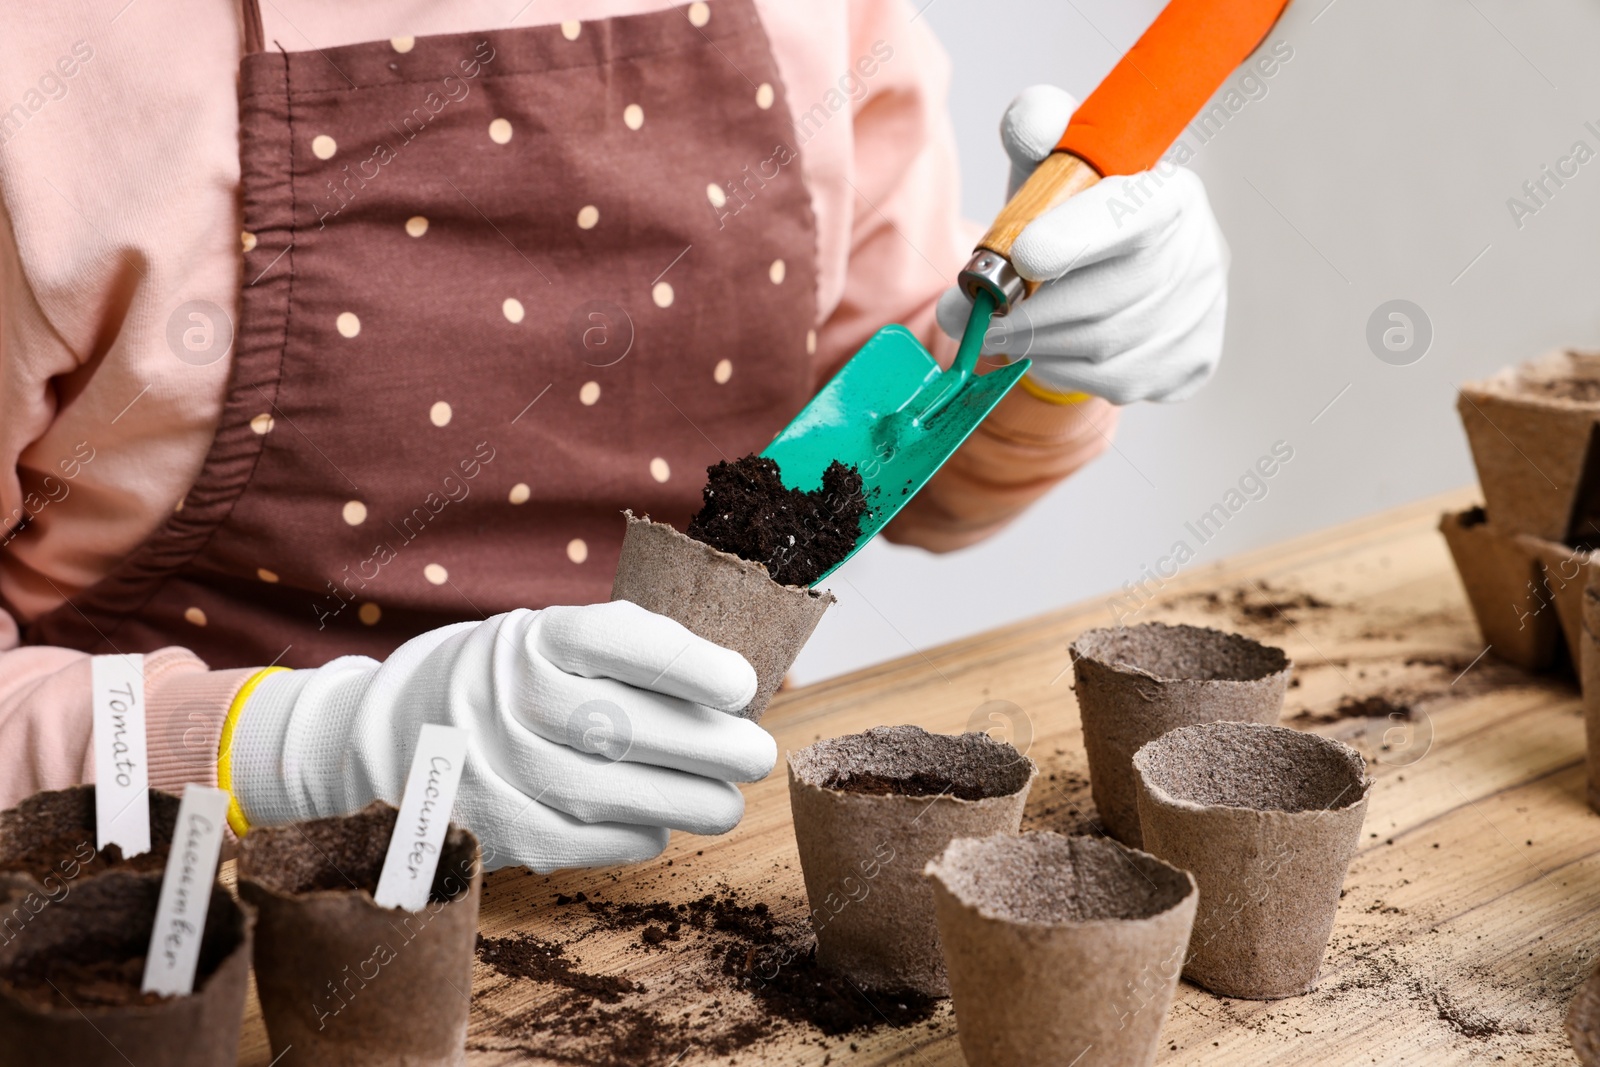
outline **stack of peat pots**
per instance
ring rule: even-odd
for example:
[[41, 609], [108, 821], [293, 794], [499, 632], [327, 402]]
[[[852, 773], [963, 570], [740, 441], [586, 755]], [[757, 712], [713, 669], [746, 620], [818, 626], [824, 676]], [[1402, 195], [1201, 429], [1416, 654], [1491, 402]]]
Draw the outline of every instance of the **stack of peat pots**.
[[1583, 678], [1589, 741], [1588, 773], [1590, 805], [1600, 811], [1600, 652], [1595, 635], [1600, 632], [1600, 586], [1596, 586], [1591, 561], [1600, 534], [1600, 352], [1557, 351], [1460, 387], [1458, 405], [1486, 504], [1443, 516], [1440, 523], [1489, 653], [1529, 671], [1569, 665]]

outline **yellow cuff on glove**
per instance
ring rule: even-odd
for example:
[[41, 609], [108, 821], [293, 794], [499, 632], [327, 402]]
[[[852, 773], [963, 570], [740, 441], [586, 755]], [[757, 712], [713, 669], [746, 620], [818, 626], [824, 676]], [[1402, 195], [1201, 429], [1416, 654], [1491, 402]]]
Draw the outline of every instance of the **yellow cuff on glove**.
[[241, 838], [249, 831], [249, 824], [233, 792], [231, 754], [233, 736], [239, 717], [247, 702], [263, 679], [272, 674], [290, 669], [283, 667], [268, 667], [251, 676], [240, 689], [231, 704], [220, 734], [217, 767], [218, 786], [231, 794], [227, 814], [228, 825]]

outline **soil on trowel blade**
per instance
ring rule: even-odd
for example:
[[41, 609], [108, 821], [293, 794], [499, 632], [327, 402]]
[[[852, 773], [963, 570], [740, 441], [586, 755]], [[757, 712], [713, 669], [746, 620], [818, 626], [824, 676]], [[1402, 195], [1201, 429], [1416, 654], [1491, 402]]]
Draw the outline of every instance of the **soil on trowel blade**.
[[712, 547], [765, 566], [771, 578], [785, 585], [808, 586], [849, 554], [860, 536], [861, 522], [868, 510], [862, 477], [857, 469], [834, 460], [824, 472], [820, 489], [806, 492], [785, 487], [774, 460], [749, 454], [733, 462], [723, 461], [709, 467], [702, 508], [689, 523], [688, 535]]

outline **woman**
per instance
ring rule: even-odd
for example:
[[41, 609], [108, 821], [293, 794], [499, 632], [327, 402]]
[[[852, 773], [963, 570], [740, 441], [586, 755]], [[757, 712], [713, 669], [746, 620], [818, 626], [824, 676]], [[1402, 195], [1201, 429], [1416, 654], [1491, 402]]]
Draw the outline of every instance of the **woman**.
[[[234, 829], [396, 801], [421, 722], [466, 725], [473, 739], [455, 814], [483, 837], [491, 865], [565, 866], [637, 861], [660, 852], [670, 829], [723, 833], [743, 815], [737, 782], [763, 777], [777, 756], [771, 736], [737, 715], [756, 685], [746, 661], [608, 593], [626, 506], [681, 525], [694, 508], [707, 463], [757, 450], [878, 326], [899, 320], [948, 361], [967, 306], [950, 284], [978, 232], [959, 220], [945, 57], [904, 0], [725, 0], [664, 8], [647, 0], [544, 2], [510, 13], [488, 4], [222, 0], [184, 7], [53, 5], [3, 35], [0, 69], [38, 73], [0, 116], [0, 502], [9, 516], [0, 581], [0, 802], [91, 778], [92, 657], [119, 656], [144, 677], [152, 786], [219, 781], [234, 792]], [[889, 530], [892, 539], [942, 552], [986, 537], [1107, 446], [1119, 403], [1188, 396], [1220, 356], [1227, 256], [1198, 179], [1171, 168], [1094, 187], [1030, 226], [1015, 246], [1016, 267], [1045, 285], [1007, 320], [993, 347], [1032, 356], [1035, 369]], [[1001, 121], [1016, 184], [1052, 148], [1075, 106], [1062, 91], [1042, 86], [1021, 95]]]

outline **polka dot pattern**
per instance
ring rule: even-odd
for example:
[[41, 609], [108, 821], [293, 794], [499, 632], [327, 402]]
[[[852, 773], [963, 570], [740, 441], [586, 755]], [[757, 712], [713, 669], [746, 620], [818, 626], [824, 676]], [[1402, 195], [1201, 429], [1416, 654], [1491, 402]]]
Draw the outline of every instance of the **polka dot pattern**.
[[428, 231], [429, 221], [426, 217], [420, 215], [409, 218], [405, 224], [405, 230], [408, 235], [414, 238], [420, 238]]
[[342, 312], [337, 317], [335, 322], [336, 328], [340, 335], [348, 339], [353, 339], [359, 334], [361, 327], [360, 319], [353, 312]]
[[588, 381], [581, 386], [579, 392], [579, 401], [586, 406], [593, 406], [601, 396], [601, 388], [598, 382]]
[[345, 503], [342, 509], [343, 520], [350, 526], [358, 526], [365, 522], [368, 514], [368, 510], [365, 504], [358, 500], [352, 500]]
[[272, 431], [275, 425], [274, 417], [268, 413], [260, 413], [253, 417], [250, 422], [251, 429], [258, 435], [264, 435]]
[[280, 579], [278, 574], [266, 568], [259, 568], [256, 573], [259, 580], [265, 583], [272, 584], [278, 583]]
[[762, 83], [757, 90], [755, 99], [758, 107], [764, 110], [771, 108], [775, 100], [775, 92], [773, 86], [768, 83]]
[[368, 602], [360, 605], [358, 609], [358, 617], [361, 623], [368, 626], [374, 626], [381, 620], [382, 614], [380, 606], [375, 603]]
[[698, 0], [690, 4], [687, 10], [687, 17], [691, 24], [697, 28], [706, 26], [710, 19], [710, 9], [707, 3]]
[[256, 235], [248, 231], [241, 232], [241, 242], [242, 250], [247, 253], [254, 250], [257, 246], [258, 241]]
[[505, 318], [513, 324], [522, 322], [525, 316], [525, 309], [521, 302], [514, 298], [508, 298], [503, 301], [502, 310]]
[[644, 122], [644, 113], [642, 107], [636, 103], [626, 105], [623, 111], [623, 123], [631, 130], [640, 130]]
[[453, 416], [453, 411], [451, 405], [444, 401], [438, 401], [431, 406], [429, 412], [429, 420], [436, 427], [444, 427], [449, 424]]
[[599, 220], [599, 209], [593, 205], [586, 205], [579, 210], [577, 217], [577, 224], [580, 229], [588, 230], [594, 228]]
[[815, 355], [817, 348], [817, 334], [814, 329], [809, 331], [806, 336], [805, 347], [808, 355]]
[[574, 538], [566, 545], [566, 553], [569, 560], [575, 564], [581, 564], [585, 562], [588, 555], [588, 546], [582, 538]]
[[448, 570], [438, 563], [428, 563], [423, 570], [423, 575], [428, 582], [435, 585], [442, 585], [449, 581]]
[[671, 473], [669, 463], [663, 457], [653, 457], [649, 464], [649, 470], [652, 477], [657, 483], [664, 483], [668, 481]]
[[202, 609], [197, 606], [191, 606], [185, 610], [184, 615], [185, 620], [191, 624], [198, 627], [205, 627], [208, 623], [208, 619], [206, 614]]
[[531, 490], [528, 484], [524, 483], [518, 483], [511, 488], [508, 497], [509, 502], [514, 505], [520, 505], [526, 503], [531, 497]]
[[783, 259], [777, 259], [770, 265], [768, 273], [770, 279], [773, 284], [781, 284], [784, 280], [786, 276], [786, 265]]
[[706, 189], [707, 198], [713, 207], [720, 208], [726, 205], [727, 201], [727, 197], [722, 187], [714, 183], [709, 183]]
[[414, 36], [404, 36], [400, 37], [395, 37], [390, 39], [391, 45], [396, 52], [401, 54], [408, 53], [414, 48], [415, 40]]
[[660, 281], [653, 286], [651, 294], [653, 302], [660, 308], [666, 309], [672, 305], [675, 293], [672, 286], [667, 281]]
[[581, 34], [582, 26], [581, 22], [574, 20], [563, 21], [560, 26], [561, 32], [564, 38], [569, 41], [576, 41]]
[[337, 142], [330, 135], [322, 134], [314, 137], [312, 143], [312, 153], [320, 160], [329, 160], [337, 153]]
[[731, 378], [733, 371], [733, 366], [731, 361], [725, 358], [719, 361], [715, 366], [713, 373], [713, 379], [718, 384], [726, 384]]
[[490, 139], [496, 144], [503, 145], [509, 143], [513, 135], [512, 123], [503, 118], [495, 118], [489, 125], [488, 130]]

